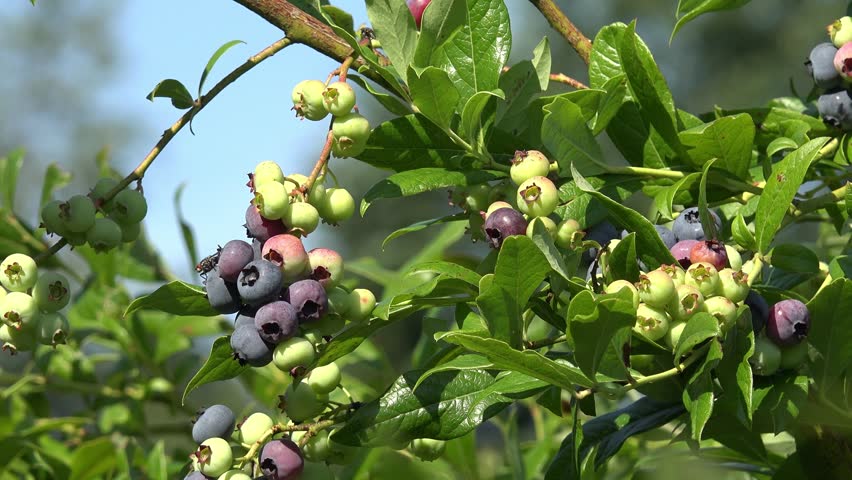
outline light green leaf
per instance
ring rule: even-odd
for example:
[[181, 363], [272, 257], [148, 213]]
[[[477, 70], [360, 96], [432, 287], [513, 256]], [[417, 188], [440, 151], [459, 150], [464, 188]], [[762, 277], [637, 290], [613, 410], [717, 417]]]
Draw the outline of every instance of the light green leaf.
[[607, 168], [601, 148], [588, 126], [579, 106], [564, 98], [556, 98], [551, 104], [545, 107], [545, 115], [541, 130], [542, 140], [547, 148], [555, 157], [560, 166], [560, 173], [564, 176], [570, 176], [570, 168], [573, 163], [576, 169], [585, 176], [594, 176], [606, 172]]
[[680, 0], [678, 4], [677, 11], [678, 20], [672, 32], [670, 39], [670, 43], [682, 27], [689, 22], [701, 15], [709, 12], [732, 9], [738, 8], [750, 2], [750, 0]]
[[382, 45], [382, 49], [388, 57], [396, 70], [402, 75], [406, 75], [409, 65], [413, 60], [417, 44], [418, 34], [414, 19], [406, 3], [393, 0], [367, 0], [366, 5], [370, 24]]
[[133, 300], [123, 313], [125, 317], [140, 309], [150, 309], [178, 315], [211, 316], [220, 315], [210, 305], [203, 288], [180, 281], [173, 281], [162, 286], [150, 294], [141, 296]]
[[474, 144], [481, 144], [484, 142], [481, 136], [489, 124], [493, 123], [493, 109], [489, 109], [490, 115], [483, 114], [491, 99], [505, 99], [505, 95], [499, 88], [492, 91], [482, 91], [476, 93], [468, 99], [462, 111], [460, 134]]
[[474, 286], [478, 286], [482, 277], [477, 273], [456, 263], [440, 260], [435, 260], [419, 263], [413, 266], [408, 270], [407, 275], [425, 272], [429, 272], [442, 275], [446, 278], [453, 278], [464, 281]]
[[442, 128], [449, 128], [457, 104], [459, 100], [459, 94], [446, 72], [434, 67], [427, 67], [419, 75], [411, 69], [408, 76], [409, 80], [409, 86], [414, 104], [418, 107], [421, 113]]
[[251, 368], [249, 365], [242, 365], [234, 358], [232, 349], [230, 345], [230, 336], [224, 336], [216, 339], [207, 360], [200, 370], [194, 375], [187, 385], [182, 396], [181, 403], [183, 405], [188, 395], [195, 389], [202, 385], [218, 381], [227, 380], [238, 376], [245, 371]]
[[157, 84], [151, 92], [145, 97], [149, 100], [153, 102], [154, 98], [160, 97], [165, 98], [169, 98], [174, 107], [182, 110], [191, 108], [194, 104], [194, 100], [185, 86], [177, 80], [173, 79], [166, 79]]
[[208, 61], [202, 73], [198, 87], [198, 97], [201, 97], [204, 84], [208, 75], [221, 56], [234, 46], [240, 44], [245, 44], [245, 42], [240, 40], [232, 40], [224, 44], [217, 49]]
[[5, 207], [9, 212], [14, 211], [16, 190], [18, 184], [17, 181], [24, 159], [24, 149], [16, 149], [5, 156], [0, 158], [0, 206]]
[[748, 114], [723, 117], [706, 124], [684, 131], [679, 134], [680, 139], [687, 148], [694, 165], [699, 166], [712, 159], [716, 159], [716, 166], [728, 171], [737, 177], [744, 180], [748, 178], [748, 170], [752, 157], [752, 146], [755, 134], [754, 122]]
[[852, 305], [852, 280], [842, 278], [836, 280], [819, 292], [807, 305], [811, 320], [811, 327], [807, 341], [818, 351], [818, 357], [810, 364], [814, 379], [821, 391], [829, 391], [842, 381], [844, 373], [852, 363], [852, 327], [849, 322]]
[[738, 214], [737, 215], [731, 225], [732, 235], [735, 242], [740, 246], [748, 250], [756, 250], [756, 241], [754, 235], [748, 227], [742, 215]]
[[570, 318], [569, 326], [574, 347], [574, 357], [577, 364], [587, 377], [595, 380], [605, 353], [615, 354], [616, 359], [622, 355], [624, 345], [629, 339], [631, 329], [636, 321], [636, 314], [633, 305], [632, 293], [628, 291], [622, 291], [614, 294], [599, 296], [596, 301], [594, 310], [588, 315], [575, 315]]
[[473, 370], [485, 370], [494, 369], [493, 363], [488, 360], [483, 356], [474, 354], [464, 354], [431, 368], [422, 374], [412, 389], [412, 391], [416, 391], [419, 385], [433, 374], [448, 371]]
[[71, 471], [70, 480], [86, 480], [98, 477], [109, 472], [115, 468], [117, 464], [116, 451], [116, 446], [109, 437], [100, 437], [85, 442], [79, 445], [74, 449], [70, 462]]
[[362, 77], [358, 75], [350, 74], [347, 78], [357, 84], [371, 95], [377, 101], [391, 113], [400, 116], [404, 116], [411, 113], [411, 109], [400, 101], [397, 97], [378, 91]]
[[423, 230], [431, 226], [451, 222], [455, 222], [468, 221], [469, 216], [463, 212], [453, 215], [420, 221], [394, 231], [385, 238], [382, 243], [382, 250], [384, 250], [391, 241], [401, 236]]
[[674, 364], [676, 367], [680, 363], [683, 356], [693, 350], [694, 347], [710, 338], [718, 336], [720, 332], [719, 321], [713, 316], [705, 312], [700, 312], [693, 315], [688, 321], [682, 332], [674, 352]]
[[700, 440], [705, 426], [712, 414], [714, 402], [713, 381], [711, 372], [721, 360], [723, 353], [719, 342], [713, 339], [704, 360], [699, 366], [688, 381], [687, 386], [683, 393], [683, 403], [690, 415], [691, 438], [696, 441]]
[[72, 177], [71, 173], [67, 172], [61, 168], [59, 164], [55, 163], [51, 163], [47, 168], [45, 173], [39, 205], [43, 206], [51, 200], [54, 192], [70, 183]]
[[184, 243], [191, 265], [193, 266], [197, 264], [199, 259], [194, 234], [191, 226], [184, 216], [181, 207], [181, 199], [186, 183], [184, 182], [179, 185], [174, 194], [173, 203]]
[[662, 218], [668, 220], [672, 219], [673, 205], [678, 194], [682, 191], [687, 191], [693, 187], [693, 185], [701, 179], [701, 174], [697, 172], [693, 172], [678, 180], [670, 186], [660, 189], [658, 193], [654, 196], [656, 206], [659, 211]]
[[542, 91], [546, 91], [549, 85], [551, 69], [551, 51], [548, 37], [545, 36], [533, 50], [533, 58], [532, 63], [534, 66], [538, 77], [540, 89]]

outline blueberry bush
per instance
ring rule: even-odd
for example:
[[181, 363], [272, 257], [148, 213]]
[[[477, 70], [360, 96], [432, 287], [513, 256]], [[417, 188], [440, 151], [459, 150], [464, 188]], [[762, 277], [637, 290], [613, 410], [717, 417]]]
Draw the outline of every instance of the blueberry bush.
[[[681, 478], [685, 470], [698, 478], [852, 478], [852, 291], [850, 162], [852, 119], [852, 20], [839, 11], [823, 42], [801, 56], [813, 82], [808, 91], [741, 108], [692, 113], [679, 109], [654, 58], [632, 23], [611, 23], [587, 38], [552, 0], [530, 1], [588, 67], [584, 82], [551, 70], [551, 47], [546, 36], [522, 62], [507, 64], [513, 39], [505, 0], [366, 0], [369, 24], [356, 28], [342, 1], [235, 0], [286, 33], [205, 91], [208, 72], [236, 41], [218, 48], [203, 71], [197, 97], [174, 78], [156, 84], [148, 99], [167, 98], [182, 114], [132, 172], [124, 177], [101, 158], [101, 177], [88, 191], [54, 199], [69, 175], [54, 165], [44, 175], [38, 220], [17, 214], [14, 202], [24, 161], [20, 149], [0, 157], [0, 341], [5, 355], [15, 356], [0, 372], [0, 479], [119, 479], [544, 478]], [[245, 227], [245, 238], [221, 238], [217, 250], [197, 260], [197, 282], [179, 281], [152, 248], [142, 223], [149, 209], [142, 182], [160, 153], [218, 94], [258, 64], [296, 43], [340, 62], [326, 79], [307, 79], [292, 86], [292, 127], [303, 121], [328, 121], [327, 135], [316, 140], [320, 156], [310, 172], [290, 172], [270, 160], [247, 162], [248, 184], [221, 177], [216, 189], [248, 204], [244, 218], [223, 219]], [[449, 189], [448, 214], [389, 232], [385, 242], [429, 228], [442, 232], [396, 271], [322, 247], [306, 250], [303, 238], [362, 217], [374, 203]], [[418, 344], [406, 362], [394, 365], [372, 339], [385, 328], [406, 323], [419, 330]], [[387, 175], [356, 201], [334, 166], [355, 160], [385, 170]], [[749, 3], [679, 1], [673, 35], [700, 15]], [[373, 123], [358, 110], [358, 98], [371, 95], [393, 118]], [[818, 242], [804, 244], [791, 233], [803, 225], [818, 232]], [[191, 339], [216, 338], [200, 363]], [[465, 241], [472, 255], [449, 255], [449, 247]], [[193, 230], [181, 219], [188, 251], [194, 252]], [[158, 285], [139, 295], [132, 282]], [[237, 383], [241, 392], [213, 386]]]

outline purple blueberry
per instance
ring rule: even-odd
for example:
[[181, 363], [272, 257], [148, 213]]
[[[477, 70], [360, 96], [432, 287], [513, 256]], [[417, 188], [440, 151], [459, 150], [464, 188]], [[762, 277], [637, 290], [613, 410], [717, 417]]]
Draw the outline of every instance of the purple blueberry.
[[245, 303], [255, 306], [261, 305], [273, 300], [278, 296], [282, 283], [282, 273], [279, 267], [269, 261], [263, 260], [257, 260], [249, 263], [241, 270], [237, 284], [237, 288], [241, 297]]
[[[700, 220], [699, 211], [697, 207], [691, 207], [682, 211], [673, 223], [672, 230], [678, 241], [689, 240], [706, 240], [707, 238]], [[721, 232], [722, 228], [721, 218], [714, 212], [710, 210], [710, 214], [713, 219], [716, 229], [717, 234]]]
[[287, 438], [283, 438], [267, 442], [262, 448], [259, 460], [259, 465], [262, 473], [268, 480], [290, 480], [299, 478], [304, 467], [304, 462], [301, 451], [297, 445], [291, 440]]
[[241, 304], [240, 296], [237, 286], [233, 283], [226, 282], [220, 277], [218, 268], [214, 268], [212, 271], [208, 272], [205, 284], [206, 294], [212, 308], [223, 314], [230, 314], [238, 311]]
[[759, 333], [767, 323], [769, 314], [769, 306], [766, 300], [754, 290], [750, 290], [745, 299], [744, 302], [750, 309], [753, 329], [755, 334]]
[[245, 226], [247, 230], [247, 236], [254, 239], [264, 242], [273, 236], [287, 232], [286, 226], [279, 220], [270, 220], [261, 216], [254, 204], [250, 204], [246, 212], [246, 222]]
[[322, 285], [317, 281], [310, 279], [298, 281], [290, 285], [286, 293], [286, 298], [292, 306], [296, 309], [298, 317], [300, 323], [312, 322], [318, 320], [324, 316], [328, 309], [328, 301], [326, 292]]
[[198, 471], [192, 471], [185, 476], [183, 480], [208, 480], [212, 477], [209, 477], [205, 475]]
[[298, 319], [296, 309], [291, 305], [284, 301], [275, 301], [264, 305], [257, 310], [254, 326], [259, 332], [262, 339], [268, 343], [277, 344], [294, 336], [298, 329]]
[[848, 90], [844, 89], [839, 89], [825, 93], [819, 97], [816, 105], [824, 123], [832, 127], [844, 130], [852, 130], [852, 99]]
[[210, 406], [206, 409], [201, 411], [194, 423], [192, 430], [192, 436], [194, 441], [199, 444], [210, 438], [218, 437], [223, 438], [229, 438], [234, 429], [235, 423], [235, 416], [232, 410], [224, 405], [218, 404]]
[[838, 49], [831, 43], [826, 42], [819, 44], [813, 48], [805, 64], [815, 83], [818, 87], [827, 89], [835, 87], [841, 83], [841, 79], [834, 65], [834, 60]]
[[775, 343], [780, 346], [791, 346], [801, 343], [807, 336], [810, 324], [810, 320], [809, 313], [805, 304], [795, 299], [787, 299], [779, 302], [772, 306], [769, 312], [766, 328], [766, 334]]
[[527, 223], [522, 214], [516, 210], [509, 208], [500, 208], [491, 213], [486, 220], [484, 226], [486, 241], [494, 248], [500, 248], [503, 242], [507, 237], [515, 235], [525, 235], [527, 226]]
[[254, 367], [261, 367], [269, 364], [272, 360], [273, 349], [268, 344], [264, 342], [256, 328], [252, 325], [244, 325], [234, 330], [230, 339], [230, 345], [234, 353], [234, 358], [239, 361], [241, 365], [247, 364]]
[[689, 259], [690, 263], [708, 263], [712, 265], [719, 271], [720, 271], [728, 266], [728, 259], [727, 252], [724, 245], [721, 242], [714, 240], [708, 241], [699, 241], [694, 244], [690, 251]]
[[697, 240], [683, 240], [678, 242], [670, 248], [670, 252], [683, 269], [690, 267], [691, 263], [690, 257], [692, 248], [699, 243]]
[[255, 317], [258, 309], [256, 307], [248, 306], [243, 306], [239, 311], [235, 319], [234, 325], [234, 329], [237, 329], [244, 325], [255, 326]]
[[250, 262], [254, 259], [254, 253], [251, 245], [245, 241], [239, 240], [233, 240], [226, 243], [219, 253], [218, 266], [220, 277], [228, 282], [236, 282], [242, 269]]

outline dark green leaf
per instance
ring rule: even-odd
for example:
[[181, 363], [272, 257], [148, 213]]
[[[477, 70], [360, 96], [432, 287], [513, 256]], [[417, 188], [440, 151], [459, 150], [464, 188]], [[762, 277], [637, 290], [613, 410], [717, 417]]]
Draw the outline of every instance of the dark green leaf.
[[450, 168], [459, 164], [459, 158], [467, 153], [452, 141], [442, 130], [420, 115], [411, 114], [382, 123], [372, 131], [365, 151], [356, 158], [378, 168], [391, 169], [399, 172], [421, 168], [434, 167]]
[[72, 175], [68, 172], [64, 171], [57, 163], [51, 163], [47, 168], [45, 173], [39, 205], [43, 206], [51, 200], [54, 192], [70, 183]]
[[846, 278], [852, 278], [852, 257], [845, 255], [841, 255], [834, 258], [829, 264], [829, 273], [833, 279]]
[[622, 355], [623, 349], [630, 336], [630, 330], [636, 322], [636, 316], [633, 304], [632, 292], [622, 291], [617, 293], [598, 297], [593, 313], [589, 315], [580, 315], [572, 316], [569, 325], [574, 346], [574, 360], [587, 377], [595, 380], [601, 362], [604, 356], [608, 352], [618, 358]]
[[486, 370], [495, 368], [491, 361], [480, 355], [472, 354], [463, 354], [443, 363], [437, 365], [424, 372], [414, 385], [411, 391], [416, 391], [419, 385], [431, 376], [436, 373], [448, 371], [473, 370]]
[[620, 75], [610, 79], [604, 84], [602, 88], [605, 92], [600, 98], [599, 105], [595, 113], [595, 117], [592, 121], [593, 133], [596, 136], [603, 131], [609, 126], [611, 121], [618, 113], [625, 100], [627, 93], [627, 82], [624, 75]]
[[117, 466], [116, 450], [116, 446], [109, 437], [100, 437], [81, 444], [74, 449], [70, 462], [71, 470], [70, 480], [85, 480], [96, 478], [113, 470]]
[[852, 307], [852, 280], [842, 278], [834, 281], [829, 285], [821, 290], [807, 305], [811, 320], [811, 329], [808, 336], [808, 341], [816, 350], [819, 354], [811, 365], [814, 380], [821, 390], [827, 391], [840, 382], [844, 372], [852, 363], [852, 329], [849, 324], [850, 314]]
[[680, 0], [678, 4], [676, 15], [679, 17], [670, 37], [670, 43], [675, 36], [684, 25], [701, 15], [709, 12], [732, 9], [738, 8], [750, 2], [750, 0]]
[[442, 217], [417, 222], [405, 227], [396, 230], [387, 236], [382, 243], [382, 250], [384, 250], [391, 241], [403, 235], [419, 231], [434, 225], [450, 222], [467, 221], [469, 217], [466, 213], [459, 213], [458, 214]]
[[472, 143], [481, 145], [483, 141], [482, 137], [489, 124], [493, 123], [495, 109], [491, 108], [486, 111], [490, 100], [495, 99], [505, 99], [505, 94], [499, 89], [478, 92], [471, 96], [465, 104], [462, 112], [460, 128], [460, 133]]
[[720, 332], [719, 321], [713, 316], [705, 312], [699, 312], [691, 317], [688, 321], [682, 332], [675, 350], [674, 360], [674, 364], [678, 365], [685, 354], [691, 351], [694, 347], [710, 338], [717, 336]]
[[177, 80], [173, 79], [166, 79], [157, 84], [151, 92], [145, 97], [152, 102], [156, 97], [169, 98], [173, 106], [179, 109], [188, 109], [193, 106], [194, 100], [185, 86]]
[[130, 303], [124, 313], [125, 318], [138, 309], [148, 309], [157, 310], [178, 315], [211, 316], [220, 315], [210, 305], [203, 288], [180, 281], [173, 281], [162, 286], [152, 293], [138, 297]]
[[614, 280], [624, 279], [636, 283], [639, 279], [640, 272], [637, 260], [636, 244], [636, 234], [631, 232], [617, 244], [610, 254], [607, 263]]
[[810, 249], [800, 244], [781, 244], [773, 248], [770, 253], [771, 264], [775, 267], [791, 272], [804, 273], [819, 273], [819, 259], [815, 253]]
[[190, 261], [190, 265], [195, 266], [199, 259], [194, 236], [192, 228], [183, 215], [181, 205], [181, 199], [186, 183], [181, 183], [176, 190], [174, 195], [173, 202], [185, 247]]
[[587, 124], [579, 106], [564, 98], [556, 98], [551, 104], [545, 107], [545, 115], [541, 130], [542, 140], [549, 151], [554, 155], [560, 166], [560, 171], [563, 176], [570, 176], [570, 169], [572, 164], [585, 176], [594, 176], [606, 172], [607, 168], [601, 148]]
[[661, 189], [654, 195], [655, 203], [660, 214], [663, 219], [668, 220], [672, 219], [673, 205], [678, 194], [682, 191], [689, 191], [695, 183], [700, 182], [701, 174], [697, 172], [693, 172], [680, 179], [670, 186]]
[[571, 276], [566, 265], [561, 252], [556, 247], [551, 235], [542, 222], [536, 222], [533, 226], [533, 233], [532, 240], [539, 248], [549, 263], [551, 269], [557, 273], [565, 280], [571, 281]]
[[741, 179], [746, 179], [752, 156], [752, 145], [754, 140], [755, 130], [753, 121], [747, 113], [738, 115], [723, 117], [709, 123], [684, 131], [679, 134], [681, 141], [689, 150], [690, 157], [696, 166], [700, 166], [710, 159], [716, 159], [716, 166], [724, 169]]
[[198, 97], [201, 97], [204, 84], [208, 75], [221, 56], [231, 48], [236, 45], [241, 44], [245, 44], [245, 42], [240, 40], [232, 40], [224, 44], [217, 49], [208, 61], [202, 73], [198, 87]]
[[[753, 378], [751, 365], [749, 361], [754, 352], [754, 333], [751, 327], [750, 314], [744, 320], [745, 328], [740, 327], [740, 322], [728, 332], [723, 347], [723, 357], [716, 370], [716, 375], [723, 390], [724, 394], [718, 401], [726, 413], [735, 417], [737, 422], [745, 426], [751, 426], [752, 414]], [[746, 309], [749, 307], [740, 307]]]
[[821, 137], [810, 141], [788, 155], [781, 161], [773, 166], [772, 175], [768, 178], [758, 204], [755, 221], [756, 230], [755, 235], [759, 252], [765, 253], [781, 225], [783, 219], [812, 162], [819, 158], [821, 149], [827, 142], [829, 138]]
[[183, 406], [188, 395], [195, 389], [203, 385], [214, 382], [234, 378], [250, 368], [248, 365], [240, 365], [239, 361], [235, 360], [233, 354], [230, 344], [230, 336], [224, 336], [216, 339], [207, 360], [200, 370], [194, 375], [187, 385], [181, 399], [181, 403]]
[[400, 75], [407, 75], [408, 67], [413, 60], [417, 44], [418, 32], [412, 15], [406, 3], [392, 0], [367, 0], [366, 5], [370, 23], [382, 45], [382, 49], [391, 61], [391, 63]]
[[514, 65], [500, 77], [499, 86], [500, 91], [504, 92], [505, 101], [498, 104], [496, 114], [496, 123], [499, 128], [516, 133], [522, 132], [530, 127], [530, 117], [534, 114], [541, 115], [541, 105], [535, 99], [542, 91], [539, 79], [533, 63], [527, 59]]
[[463, 171], [450, 170], [443, 168], [419, 168], [394, 174], [373, 185], [365, 194], [361, 202], [360, 210], [362, 217], [372, 203], [379, 199], [397, 198], [411, 196], [426, 192], [453, 187], [463, 187], [481, 184], [504, 177], [502, 173], [483, 170]]
[[322, 4], [320, 8], [323, 16], [333, 27], [337, 27], [345, 31], [348, 34], [349, 38], [354, 31], [354, 21], [352, 15], [345, 11], [335, 6], [327, 4]]
[[[690, 415], [691, 438], [697, 442], [701, 439], [704, 427], [712, 414], [714, 402], [713, 380], [711, 373], [722, 357], [722, 349], [718, 341], [711, 340], [710, 347], [703, 361], [698, 367], [688, 381], [687, 386], [683, 393], [683, 403]], [[683, 333], [686, 334], [686, 328]]]
[[459, 95], [446, 71], [433, 67], [428, 67], [418, 74], [412, 70], [408, 71], [409, 85], [413, 101], [421, 113], [440, 127], [445, 129], [449, 127], [459, 99]]
[[361, 406], [347, 423], [332, 438], [341, 444], [371, 446], [398, 444], [420, 437], [447, 440], [463, 436], [516, 400], [534, 395], [547, 387], [546, 383], [516, 372], [501, 373], [476, 369], [439, 372], [430, 376], [419, 385], [416, 391], [412, 389], [424, 371], [411, 371], [401, 376], [381, 398]]

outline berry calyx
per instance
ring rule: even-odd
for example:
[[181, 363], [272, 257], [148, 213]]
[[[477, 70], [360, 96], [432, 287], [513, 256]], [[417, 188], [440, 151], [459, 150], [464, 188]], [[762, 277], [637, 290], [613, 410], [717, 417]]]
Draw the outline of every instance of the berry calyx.
[[541, 176], [535, 176], [525, 181], [518, 187], [516, 202], [520, 211], [534, 217], [546, 216], [552, 213], [558, 204], [558, 191], [555, 185], [547, 177]]
[[335, 116], [342, 116], [349, 113], [355, 105], [356, 101], [355, 93], [351, 86], [347, 83], [338, 81], [330, 84], [322, 93], [324, 106], [328, 112]]
[[685, 279], [685, 284], [694, 286], [707, 298], [715, 295], [719, 288], [720, 282], [718, 272], [714, 266], [708, 263], [694, 263], [687, 269]]
[[668, 307], [668, 311], [675, 322], [687, 322], [694, 314], [704, 310], [704, 297], [698, 289], [691, 285], [679, 285], [676, 290], [676, 294], [673, 299], [673, 303]]
[[0, 284], [8, 290], [14, 292], [24, 292], [31, 288], [36, 284], [38, 277], [38, 269], [36, 263], [30, 256], [18, 253], [14, 253], [6, 257], [0, 264]]
[[50, 313], [44, 313], [40, 314], [35, 330], [37, 341], [42, 344], [54, 347], [61, 344], [66, 344], [70, 329], [69, 322], [65, 316], [55, 311]]
[[536, 150], [529, 150], [527, 151], [516, 151], [512, 161], [512, 165], [510, 168], [510, 176], [515, 185], [520, 185], [532, 178], [538, 176], [545, 176], [549, 173], [550, 163], [544, 154]]

